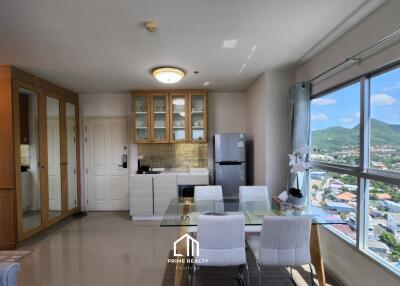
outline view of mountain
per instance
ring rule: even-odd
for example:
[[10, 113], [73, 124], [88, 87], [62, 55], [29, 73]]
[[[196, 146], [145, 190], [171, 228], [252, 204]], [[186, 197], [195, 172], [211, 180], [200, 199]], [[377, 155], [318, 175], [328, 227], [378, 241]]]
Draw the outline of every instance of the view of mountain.
[[[331, 127], [324, 129], [312, 131], [312, 143], [313, 147], [325, 149], [327, 151], [337, 151], [343, 149], [343, 146], [359, 146], [359, 125], [352, 128], [337, 127]], [[371, 123], [371, 146], [382, 145], [392, 145], [400, 148], [400, 125], [389, 124], [372, 118]]]

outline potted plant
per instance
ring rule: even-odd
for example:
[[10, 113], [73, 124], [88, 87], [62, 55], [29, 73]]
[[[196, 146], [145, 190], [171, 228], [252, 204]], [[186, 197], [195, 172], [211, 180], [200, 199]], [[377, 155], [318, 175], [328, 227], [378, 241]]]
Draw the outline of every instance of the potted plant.
[[303, 173], [310, 169], [311, 169], [310, 165], [307, 161], [309, 152], [310, 154], [311, 148], [307, 145], [306, 145], [296, 150], [291, 154], [289, 154], [289, 164], [291, 171], [291, 173], [295, 174], [296, 188], [293, 187], [289, 189], [288, 194], [288, 199], [292, 204], [294, 208], [303, 208], [305, 203], [306, 197], [302, 192], [299, 185], [299, 174]]

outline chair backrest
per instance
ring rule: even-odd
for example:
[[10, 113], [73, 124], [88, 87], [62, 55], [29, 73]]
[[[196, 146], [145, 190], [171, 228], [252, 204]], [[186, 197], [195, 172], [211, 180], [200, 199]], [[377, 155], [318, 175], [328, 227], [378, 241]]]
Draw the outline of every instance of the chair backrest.
[[267, 207], [269, 210], [270, 206], [270, 201], [267, 186], [240, 186], [239, 189], [239, 199], [240, 203], [245, 203], [251, 201], [266, 201], [267, 203]]
[[222, 187], [219, 185], [209, 185], [205, 186], [195, 186], [194, 193], [194, 199], [195, 201], [204, 200], [222, 200], [223, 198]]
[[246, 263], [245, 244], [245, 220], [243, 214], [230, 214], [219, 216], [211, 215], [198, 215], [197, 239], [199, 243], [199, 254], [195, 257], [198, 258], [207, 259], [207, 263], [201, 265], [210, 266], [220, 266], [241, 265]]
[[261, 265], [278, 266], [290, 266], [308, 264], [310, 263], [310, 243], [311, 221], [311, 216], [305, 215], [307, 216], [294, 216], [290, 217], [278, 216], [265, 216], [263, 219], [263, 223], [259, 242], [258, 261]]

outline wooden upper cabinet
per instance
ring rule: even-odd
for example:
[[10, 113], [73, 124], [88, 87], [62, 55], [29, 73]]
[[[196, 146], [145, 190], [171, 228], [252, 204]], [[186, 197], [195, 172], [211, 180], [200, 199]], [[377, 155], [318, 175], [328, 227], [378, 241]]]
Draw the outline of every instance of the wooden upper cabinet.
[[150, 113], [151, 117], [150, 124], [151, 127], [150, 140], [153, 143], [169, 143], [169, 106], [168, 93], [151, 93], [151, 104]]
[[132, 100], [132, 139], [133, 143], [150, 143], [150, 111], [149, 113], [150, 107], [150, 96], [145, 93], [140, 94], [134, 94]]
[[132, 102], [132, 143], [186, 143], [190, 142], [199, 143], [207, 143], [207, 99], [205, 91], [185, 90], [161, 91], [140, 91], [133, 93]]
[[171, 134], [170, 143], [177, 143], [188, 142], [188, 128], [187, 111], [188, 97], [186, 93], [171, 93], [170, 96], [170, 126]]
[[189, 142], [207, 143], [207, 134], [208, 130], [207, 125], [207, 98], [206, 93], [189, 93], [188, 100], [188, 106], [189, 138]]

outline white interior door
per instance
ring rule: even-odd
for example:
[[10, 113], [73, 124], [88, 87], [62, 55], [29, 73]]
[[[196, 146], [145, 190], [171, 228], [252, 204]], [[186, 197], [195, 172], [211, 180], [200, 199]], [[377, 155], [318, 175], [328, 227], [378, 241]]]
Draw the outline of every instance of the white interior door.
[[98, 118], [94, 119], [89, 119], [85, 120], [85, 169], [87, 184], [87, 209], [99, 211], [102, 210], [129, 210], [128, 180], [128, 168], [122, 168], [122, 158], [124, 154], [128, 155], [128, 122], [127, 118]]

